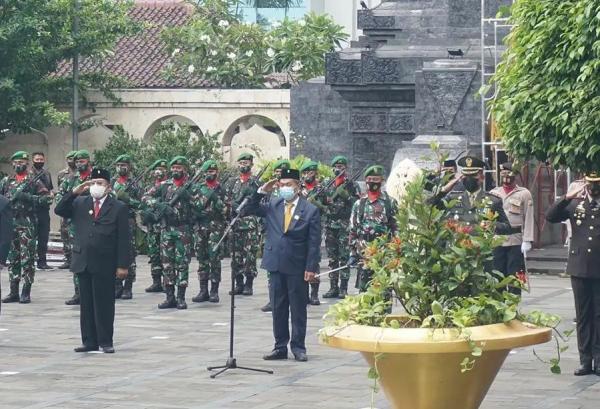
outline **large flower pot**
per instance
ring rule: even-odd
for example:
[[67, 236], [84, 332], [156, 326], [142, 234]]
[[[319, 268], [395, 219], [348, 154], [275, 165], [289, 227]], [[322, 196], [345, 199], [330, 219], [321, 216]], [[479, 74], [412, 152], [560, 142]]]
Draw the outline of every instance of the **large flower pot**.
[[469, 328], [472, 340], [478, 343], [484, 342], [482, 355], [478, 357], [472, 370], [462, 373], [460, 364], [471, 352], [468, 344], [456, 329], [435, 330], [419, 328], [404, 328], [398, 329], [351, 325], [342, 329], [330, 327], [325, 328], [326, 337], [322, 337], [322, 342], [332, 347], [360, 352], [372, 367], [375, 363], [375, 354], [383, 353], [376, 362], [380, 384], [392, 406], [397, 409], [478, 409], [510, 349], [544, 343], [551, 340], [551, 328], [539, 328], [516, 320], [506, 324], [496, 324]]

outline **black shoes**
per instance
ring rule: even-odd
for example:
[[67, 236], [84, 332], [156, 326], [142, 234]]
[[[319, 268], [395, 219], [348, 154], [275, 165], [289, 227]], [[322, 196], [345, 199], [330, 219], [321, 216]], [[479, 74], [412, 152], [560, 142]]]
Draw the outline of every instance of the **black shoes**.
[[590, 363], [583, 364], [578, 368], [574, 371], [574, 375], [577, 376], [584, 376], [592, 374], [595, 372], [593, 368], [591, 361]]
[[323, 293], [323, 298], [337, 298], [339, 295], [339, 289], [337, 280], [330, 280], [330, 288], [324, 295]]
[[[234, 293], [235, 295], [239, 295], [243, 294], [244, 288], [244, 276], [242, 275], [237, 275], [235, 278], [235, 282]], [[230, 294], [231, 296], [231, 291]]]
[[89, 346], [84, 345], [74, 348], [74, 352], [80, 353], [94, 351], [98, 351], [99, 347], [97, 346]]
[[70, 262], [68, 261], [66, 261], [57, 268], [59, 269], [70, 269]]
[[130, 279], [126, 279], [124, 282], [121, 298], [121, 299], [126, 300], [132, 299], [132, 286], [133, 282]]
[[19, 292], [19, 281], [11, 281], [10, 284], [10, 292], [3, 300], [2, 298], [2, 303], [11, 303], [18, 302], [20, 301]]
[[80, 298], [78, 293], [76, 292], [71, 298], [65, 301], [65, 304], [68, 305], [80, 305]]
[[272, 352], [268, 354], [263, 356], [264, 361], [265, 360], [287, 360], [288, 358], [287, 350], [273, 350]]
[[308, 359], [306, 353], [302, 352], [297, 352], [299, 353], [294, 353], [295, 360], [299, 362], [304, 362], [308, 361]]
[[178, 291], [176, 305], [177, 303], [176, 308], [180, 310], [187, 309], [187, 304], [185, 300], [186, 287], [184, 286], [178, 286]]
[[152, 293], [163, 292], [164, 290], [161, 284], [161, 280], [160, 277], [154, 277], [153, 275], [153, 284], [149, 286], [149, 287], [145, 289], [145, 292], [150, 293]]
[[200, 290], [198, 294], [194, 297], [192, 298], [192, 302], [199, 303], [207, 301], [209, 301], [208, 281], [207, 280], [204, 280], [200, 281]]
[[115, 299], [121, 299], [123, 292], [123, 281], [119, 279], [116, 279], [115, 282]]
[[246, 296], [250, 296], [253, 295], [253, 283], [254, 277], [250, 276], [247, 276], [245, 285], [244, 285], [242, 294]]
[[345, 298], [348, 294], [348, 280], [346, 279], [342, 279], [340, 285], [338, 298], [341, 299], [345, 299]]
[[42, 270], [52, 270], [53, 268], [48, 265], [47, 262], [38, 262], [37, 267], [37, 269]]
[[114, 347], [110, 346], [102, 346], [104, 347], [100, 347], [101, 351], [106, 354], [111, 354], [115, 353], [115, 351]]
[[31, 302], [30, 294], [31, 288], [31, 284], [26, 282], [23, 286], [21, 295], [19, 301], [19, 303], [23, 304], [27, 304]]
[[214, 303], [219, 303], [220, 300], [218, 295], [219, 283], [218, 281], [211, 281], [211, 287], [209, 297], [209, 302]]
[[270, 300], [265, 306], [261, 307], [260, 311], [261, 310], [263, 312], [272, 312], [272, 306]]
[[160, 304], [158, 306], [159, 309], [165, 309], [176, 308], [177, 306], [177, 302], [175, 298], [175, 293], [174, 286], [172, 285], [167, 285], [165, 290], [166, 294], [166, 300]]

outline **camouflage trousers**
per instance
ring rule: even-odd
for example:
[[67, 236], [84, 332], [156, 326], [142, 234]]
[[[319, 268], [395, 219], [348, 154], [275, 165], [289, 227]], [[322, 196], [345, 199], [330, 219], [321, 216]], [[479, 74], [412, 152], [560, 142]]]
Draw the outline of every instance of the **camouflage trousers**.
[[149, 262], [151, 269], [151, 277], [162, 277], [163, 273], [163, 267], [161, 257], [160, 247], [161, 235], [159, 226], [149, 226], [147, 236], [148, 250]]
[[257, 256], [260, 244], [260, 234], [258, 229], [249, 229], [245, 230], [233, 230], [230, 242], [230, 249], [232, 258], [231, 263], [232, 272], [237, 276], [243, 275], [253, 277], [257, 277]]
[[[350, 253], [348, 239], [349, 230], [346, 226], [338, 228], [325, 227], [325, 244], [329, 260], [329, 268], [334, 269], [346, 265], [348, 261]], [[341, 279], [346, 280], [350, 279], [350, 269], [348, 268], [339, 271], [329, 273], [329, 279], [337, 281], [341, 274]]]
[[27, 284], [31, 284], [34, 282], [35, 270], [36, 244], [36, 233], [35, 228], [32, 224], [31, 226], [16, 226], [8, 257], [10, 263], [9, 274], [9, 278], [11, 282], [16, 281], [22, 281]]
[[220, 239], [222, 234], [222, 229], [213, 225], [209, 226], [202, 226], [194, 225], [194, 246], [197, 259], [199, 264], [198, 271], [198, 276], [200, 281], [210, 280], [212, 282], [221, 282], [221, 265], [222, 253], [220, 248], [215, 253], [213, 249]]
[[137, 270], [136, 257], [137, 256], [136, 239], [135, 241], [137, 226], [135, 218], [130, 217], [128, 220], [129, 231], [131, 239], [129, 245], [129, 249], [131, 258], [131, 262], [128, 271], [127, 277], [126, 279], [132, 282], [136, 282], [136, 268]]
[[63, 218], [61, 218], [60, 225], [60, 237], [63, 244], [63, 253], [66, 261], [70, 263], [72, 256], [72, 243], [71, 238], [69, 234], [69, 228], [70, 220]]
[[[75, 228], [71, 220], [70, 219], [66, 219], [66, 224], [68, 239], [69, 247], [69, 251], [72, 256], [72, 244], [74, 241]], [[73, 278], [72, 279], [76, 294], [77, 293], [79, 292], [79, 278], [78, 274], [72, 273]]]
[[359, 265], [357, 272], [357, 276], [355, 288], [359, 289], [359, 292], [366, 292], [368, 285], [372, 278], [373, 274], [373, 270], [366, 269]]
[[189, 227], [187, 226], [180, 226], [178, 227], [166, 226], [161, 233], [160, 248], [163, 270], [163, 281], [165, 285], [187, 286], [189, 277], [189, 266], [191, 255], [192, 240]]

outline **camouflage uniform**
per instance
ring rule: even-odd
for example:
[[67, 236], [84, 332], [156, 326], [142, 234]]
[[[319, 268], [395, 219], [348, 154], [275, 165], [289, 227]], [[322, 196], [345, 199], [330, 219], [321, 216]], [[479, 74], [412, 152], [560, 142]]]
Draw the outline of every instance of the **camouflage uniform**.
[[[72, 256], [72, 243], [69, 236], [68, 229], [68, 220], [64, 218], [61, 218], [60, 225], [60, 234], [61, 240], [63, 244], [63, 252], [65, 260], [64, 264], [59, 267], [62, 269], [69, 268]], [[73, 169], [68, 167], [58, 172], [57, 179], [57, 185], [60, 191], [61, 186], [64, 181], [73, 177], [77, 172]]]

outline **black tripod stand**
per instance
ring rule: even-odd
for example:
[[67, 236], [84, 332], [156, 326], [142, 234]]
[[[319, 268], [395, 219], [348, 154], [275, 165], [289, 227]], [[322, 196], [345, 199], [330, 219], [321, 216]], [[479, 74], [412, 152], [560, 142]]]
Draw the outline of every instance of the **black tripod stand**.
[[[239, 366], [238, 365], [233, 353], [234, 343], [235, 299], [235, 273], [232, 268], [231, 275], [231, 285], [230, 298], [231, 302], [230, 307], [230, 325], [229, 348], [229, 356], [225, 364], [221, 366], [209, 367], [206, 369], [209, 371], [217, 370], [219, 371], [209, 376], [213, 379], [219, 375], [230, 369], [239, 369], [264, 373], [273, 374], [273, 370], [268, 370]], [[225, 232], [225, 234], [232, 231], [231, 229], [235, 223], [239, 218], [240, 211], [244, 208], [248, 201], [246, 199], [237, 209], [238, 216], [233, 219], [228, 227], [228, 231]], [[218, 247], [222, 241], [222, 240], [215, 246], [218, 250]], [[233, 258], [235, 254], [233, 250], [231, 255]], [[232, 236], [230, 233], [229, 237], [232, 241]]]

